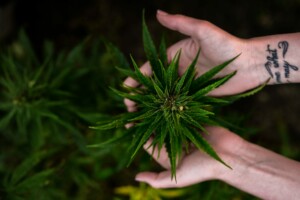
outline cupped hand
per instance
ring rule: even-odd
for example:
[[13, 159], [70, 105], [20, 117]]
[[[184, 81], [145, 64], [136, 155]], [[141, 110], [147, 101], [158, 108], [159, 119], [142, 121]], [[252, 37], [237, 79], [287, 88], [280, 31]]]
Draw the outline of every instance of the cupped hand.
[[[142, 172], [136, 175], [136, 180], [138, 181], [147, 183], [153, 187], [158, 188], [167, 188], [182, 187], [208, 180], [221, 179], [224, 174], [229, 172], [232, 170], [227, 167], [196, 148], [192, 149], [189, 154], [184, 154], [178, 164], [176, 172], [176, 181], [171, 179], [171, 172], [169, 158], [166, 149], [162, 149], [158, 158], [158, 150], [156, 147], [153, 152], [153, 147], [148, 148], [152, 141], [148, 141], [144, 146], [145, 150], [166, 170], [161, 172]], [[233, 163], [236, 164], [239, 153], [244, 147], [246, 143], [246, 141], [226, 129], [218, 127], [206, 127], [209, 134], [205, 136], [207, 140], [212, 146], [221, 158], [234, 169]]]
[[[183, 74], [187, 67], [195, 57], [200, 47], [201, 50], [197, 65], [197, 72], [199, 76], [213, 67], [222, 63], [240, 54], [240, 56], [219, 73], [216, 77], [222, 77], [234, 71], [238, 73], [226, 83], [213, 91], [208, 95], [219, 96], [223, 96], [241, 93], [250, 89], [254, 88], [263, 83], [268, 79], [262, 71], [263, 67], [256, 66], [250, 40], [242, 39], [236, 37], [228, 33], [207, 21], [196, 19], [181, 15], [174, 15], [168, 14], [162, 11], [157, 11], [157, 20], [164, 26], [172, 30], [177, 31], [189, 37], [188, 38], [180, 41], [169, 47], [167, 53], [169, 61], [171, 60], [180, 49], [181, 51], [179, 74]], [[141, 68], [142, 72], [150, 76], [152, 72], [148, 61]], [[124, 82], [125, 85], [133, 87], [138, 86], [138, 82], [131, 78], [127, 78]], [[127, 106], [129, 111], [134, 111], [134, 103], [128, 100], [124, 100]]]

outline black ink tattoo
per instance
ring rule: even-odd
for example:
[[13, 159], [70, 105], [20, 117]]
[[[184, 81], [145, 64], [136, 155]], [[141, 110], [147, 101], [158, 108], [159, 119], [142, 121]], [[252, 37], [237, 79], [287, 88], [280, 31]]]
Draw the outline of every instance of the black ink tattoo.
[[[274, 48], [273, 50], [270, 46], [270, 44], [267, 45], [267, 49], [266, 50], [268, 53], [267, 58], [266, 56], [267, 61], [264, 65], [265, 68], [269, 74], [271, 78], [275, 78], [275, 79], [277, 83], [281, 83], [282, 81], [281, 71], [284, 71], [284, 76], [287, 80], [285, 81], [289, 82], [291, 71], [298, 71], [300, 67], [290, 64], [287, 60], [286, 62], [285, 57], [288, 51], [289, 45], [290, 44], [286, 41], [282, 41], [278, 42], [278, 49]], [[280, 54], [277, 54], [279, 50]], [[280, 69], [283, 68], [283, 70]]]
[[281, 76], [280, 72], [275, 72], [276, 81], [277, 83], [281, 83]]
[[268, 62], [267, 62], [270, 66], [272, 63], [274, 67], [277, 68], [279, 67], [278, 58], [277, 50], [275, 49], [270, 49], [270, 45], [267, 46], [267, 52], [272, 56], [267, 56], [267, 58]]
[[298, 67], [290, 64], [286, 61], [284, 61], [284, 65], [283, 65], [285, 73], [285, 78], [289, 78], [290, 74], [290, 69], [295, 70], [293, 71], [298, 71]]
[[278, 47], [281, 49], [282, 48], [283, 50], [282, 55], [283, 53], [283, 58], [285, 58], [285, 55], [287, 52], [289, 45], [287, 41], [282, 41], [278, 43]]

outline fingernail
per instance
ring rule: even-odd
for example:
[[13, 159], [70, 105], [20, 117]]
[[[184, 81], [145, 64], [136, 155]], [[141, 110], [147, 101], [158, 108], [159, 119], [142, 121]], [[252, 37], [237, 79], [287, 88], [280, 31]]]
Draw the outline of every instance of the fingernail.
[[168, 13], [164, 11], [160, 10], [157, 10], [157, 14], [162, 15], [168, 15]]

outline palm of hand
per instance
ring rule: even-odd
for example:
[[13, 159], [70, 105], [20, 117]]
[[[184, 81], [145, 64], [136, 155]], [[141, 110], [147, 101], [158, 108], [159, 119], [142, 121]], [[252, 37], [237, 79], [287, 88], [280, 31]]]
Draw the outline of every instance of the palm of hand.
[[240, 54], [238, 58], [217, 75], [221, 77], [235, 71], [239, 72], [234, 77], [223, 86], [212, 92], [211, 95], [219, 96], [237, 94], [253, 88], [267, 80], [262, 81], [258, 79], [256, 70], [252, 61], [250, 47], [251, 46], [248, 41], [233, 36], [208, 22], [179, 15], [172, 15], [167, 17], [172, 19], [172, 21], [166, 21], [165, 16], [158, 16], [158, 20], [165, 26], [171, 29], [176, 30], [186, 35], [190, 36], [190, 38], [177, 42], [168, 49], [168, 56], [170, 61], [181, 48], [180, 66], [179, 73], [182, 74], [190, 63], [191, 63], [200, 47], [201, 51], [197, 67], [199, 76], [213, 67], [222, 63]]
[[[137, 175], [136, 179], [140, 181], [146, 182], [152, 186], [158, 188], [183, 187], [207, 180], [216, 179], [220, 178], [222, 175], [230, 170], [213, 159], [211, 157], [195, 148], [192, 148], [188, 154], [184, 154], [180, 160], [178, 165], [177, 172], [177, 182], [171, 179], [171, 175], [170, 166], [169, 162], [168, 155], [165, 149], [162, 149], [159, 156], [157, 149], [149, 148], [147, 147], [152, 143], [149, 140], [148, 143], [144, 145], [146, 150], [149, 154], [153, 153], [153, 157], [160, 165], [167, 170], [159, 173], [147, 172], [142, 172]], [[223, 128], [217, 127], [208, 127], [207, 129], [210, 133], [206, 138], [213, 147], [225, 161], [227, 163], [230, 165], [232, 163], [231, 159], [237, 156], [245, 143], [243, 139], [229, 131]]]

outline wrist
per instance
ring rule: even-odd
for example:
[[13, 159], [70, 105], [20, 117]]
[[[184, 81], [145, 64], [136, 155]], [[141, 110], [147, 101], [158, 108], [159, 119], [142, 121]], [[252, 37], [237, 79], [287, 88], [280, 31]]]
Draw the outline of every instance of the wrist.
[[249, 38], [251, 39], [246, 39], [247, 53], [248, 61], [248, 65], [249, 71], [251, 71], [253, 75], [254, 82], [253, 85], [258, 86], [264, 84], [268, 79], [269, 81], [268, 84], [273, 84], [273, 80], [269, 80], [270, 79], [270, 75], [264, 66], [266, 62], [266, 60], [265, 49], [260, 41], [255, 38]]
[[246, 141], [245, 140], [239, 151], [230, 153], [227, 153], [226, 157], [228, 161], [228, 163], [231, 167], [233, 169], [227, 169], [223, 168], [221, 173], [219, 173], [219, 175], [218, 179], [231, 185], [234, 185], [234, 182], [239, 179], [243, 177], [244, 175], [248, 173], [249, 167], [252, 166], [255, 162], [255, 155], [250, 152], [252, 151], [249, 151], [251, 144]]
[[268, 84], [274, 84], [291, 83], [300, 82], [300, 61], [298, 56], [299, 50], [298, 50], [300, 35], [298, 34], [286, 34], [282, 35], [275, 35], [271, 36], [248, 39], [247, 42], [249, 46], [250, 52], [250, 56], [252, 68], [256, 69], [257, 73], [257, 77], [260, 84], [264, 83], [267, 79], [271, 79]]
[[233, 186], [258, 197], [264, 199], [299, 199], [300, 195], [299, 189], [300, 185], [300, 174], [299, 170], [300, 164], [297, 162], [284, 157], [257, 145], [250, 143], [245, 143], [244, 147], [238, 154], [231, 158], [233, 163], [231, 171], [227, 170], [227, 173], [224, 173], [220, 176], [220, 180], [225, 182]]

